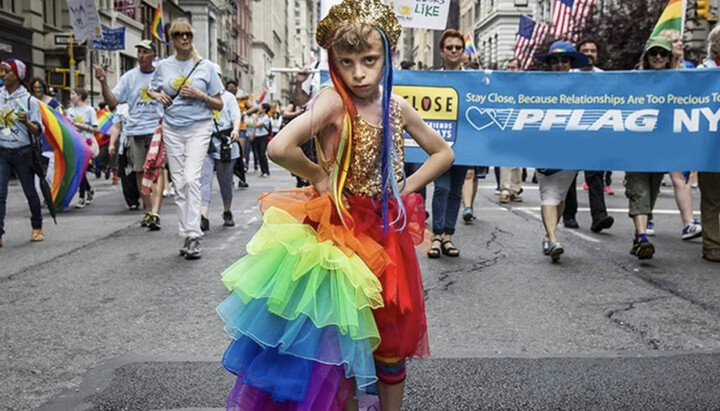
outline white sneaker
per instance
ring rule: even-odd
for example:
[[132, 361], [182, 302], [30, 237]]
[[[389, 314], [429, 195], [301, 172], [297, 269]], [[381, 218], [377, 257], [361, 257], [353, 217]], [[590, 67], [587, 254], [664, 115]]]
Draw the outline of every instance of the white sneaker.
[[684, 240], [689, 240], [698, 237], [702, 234], [702, 225], [696, 220], [686, 226], [682, 231], [681, 238]]
[[86, 200], [84, 198], [80, 198], [78, 202], [75, 204], [75, 208], [84, 208], [86, 205]]

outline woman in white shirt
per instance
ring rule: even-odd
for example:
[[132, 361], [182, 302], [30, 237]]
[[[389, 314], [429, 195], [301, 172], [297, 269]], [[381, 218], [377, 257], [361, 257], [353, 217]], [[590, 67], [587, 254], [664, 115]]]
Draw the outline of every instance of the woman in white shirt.
[[187, 259], [197, 259], [202, 256], [199, 239], [202, 235], [200, 228], [200, 213], [201, 201], [200, 182], [202, 166], [206, 155], [213, 127], [213, 110], [222, 110], [223, 104], [221, 97], [223, 87], [212, 63], [200, 57], [193, 44], [194, 31], [188, 20], [181, 18], [175, 20], [169, 29], [169, 33], [175, 54], [159, 62], [150, 85], [149, 96], [162, 104], [165, 109], [162, 127], [163, 136], [169, 167], [176, 190], [175, 202], [177, 206], [180, 235], [186, 239], [179, 253]]

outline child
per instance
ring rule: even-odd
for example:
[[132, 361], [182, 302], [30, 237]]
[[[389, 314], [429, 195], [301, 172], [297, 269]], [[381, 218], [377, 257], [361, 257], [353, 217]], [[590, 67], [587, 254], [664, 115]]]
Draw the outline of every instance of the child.
[[[76, 87], [71, 92], [70, 97], [72, 105], [66, 112], [68, 117], [81, 135], [85, 138], [86, 142], [92, 149], [94, 159], [99, 153], [99, 148], [94, 136], [98, 131], [98, 123], [96, 113], [94, 109], [86, 104], [88, 93], [84, 88]], [[79, 199], [75, 206], [77, 208], [83, 208], [88, 204], [92, 203], [95, 191], [90, 185], [85, 174], [81, 181], [79, 189]]]
[[[267, 149], [272, 160], [293, 173], [309, 180], [314, 186], [261, 196], [264, 224], [247, 246], [248, 254], [223, 273], [223, 282], [233, 293], [217, 308], [233, 340], [223, 356], [223, 365], [239, 377], [228, 399], [228, 409], [358, 409], [355, 393], [377, 392], [383, 410], [400, 410], [405, 378], [405, 359], [429, 356], [422, 282], [414, 246], [423, 240], [425, 214], [422, 198], [413, 192], [447, 170], [455, 156], [439, 135], [425, 123], [406, 101], [391, 94], [392, 73], [390, 56], [401, 30], [392, 10], [379, 0], [347, 0], [331, 9], [329, 15], [318, 24], [317, 43], [328, 51], [330, 73], [335, 87], [320, 93], [311, 111], [305, 112], [280, 132]], [[407, 180], [402, 175], [404, 130], [430, 155], [426, 163]], [[317, 139], [319, 165], [303, 156], [301, 145], [311, 138]]]

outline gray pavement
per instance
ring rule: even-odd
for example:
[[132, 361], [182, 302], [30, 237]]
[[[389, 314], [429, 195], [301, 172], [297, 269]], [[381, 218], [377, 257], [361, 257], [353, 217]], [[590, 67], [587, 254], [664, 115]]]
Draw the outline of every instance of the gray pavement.
[[[567, 250], [559, 264], [552, 264], [540, 251], [541, 229], [536, 185], [525, 183], [524, 203], [499, 206], [492, 179], [482, 180], [475, 204], [478, 220], [467, 226], [459, 221], [456, 242], [463, 255], [458, 259], [420, 260], [423, 271], [432, 358], [410, 363], [404, 410], [502, 409], [535, 410], [625, 409], [632, 410], [720, 409], [720, 266], [700, 259], [700, 240], [680, 241], [681, 227], [670, 188], [663, 188], [656, 210], [656, 258], [643, 263], [628, 254], [632, 231], [619, 173], [614, 174], [616, 196], [605, 196], [616, 222], [612, 229], [597, 235], [589, 231], [589, 213], [580, 209], [580, 230], [558, 230]], [[274, 167], [270, 179], [262, 179], [250, 173], [248, 190], [236, 191], [233, 206], [237, 227], [221, 227], [219, 193], [211, 207], [211, 229], [203, 240], [204, 259], [186, 262], [176, 254], [183, 240], [176, 235], [177, 223], [171, 197], [162, 207], [162, 231], [150, 233], [137, 226], [142, 213], [126, 211], [119, 187], [90, 177], [97, 191], [95, 202], [87, 208], [60, 213], [57, 226], [46, 220], [46, 242], [29, 244], [30, 229], [27, 208], [19, 186], [11, 186], [3, 247], [0, 251], [0, 380], [0, 409], [101, 410], [220, 409], [234, 381], [218, 362], [228, 340], [213, 309], [227, 294], [219, 280], [220, 272], [244, 254], [244, 245], [261, 224], [255, 200], [260, 193], [294, 184], [287, 173]], [[587, 196], [578, 189], [580, 207], [587, 207]], [[693, 196], [698, 210], [699, 194]]]

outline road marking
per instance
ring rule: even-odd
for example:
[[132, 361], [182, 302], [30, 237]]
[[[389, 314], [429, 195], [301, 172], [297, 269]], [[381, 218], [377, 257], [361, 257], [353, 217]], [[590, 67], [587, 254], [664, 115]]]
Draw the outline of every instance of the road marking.
[[[601, 241], [577, 231], [568, 229], [558, 226], [558, 228], [562, 228], [563, 231], [567, 232], [587, 241], [595, 243], [600, 243]], [[542, 221], [541, 215], [529, 209], [527, 207], [517, 211], [520, 211], [535, 218], [540, 221]], [[538, 209], [539, 212], [539, 206]]]

